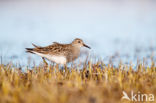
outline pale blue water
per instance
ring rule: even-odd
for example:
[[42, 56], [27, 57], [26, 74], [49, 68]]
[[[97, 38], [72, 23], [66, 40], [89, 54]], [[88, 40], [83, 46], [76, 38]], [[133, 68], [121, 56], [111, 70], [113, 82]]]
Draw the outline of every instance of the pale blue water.
[[[42, 60], [39, 57], [25, 53], [25, 47], [32, 47], [30, 43], [34, 43], [38, 45], [45, 46], [50, 44], [55, 41], [63, 43], [68, 43], [72, 41], [75, 37], [81, 38], [89, 45], [93, 48], [89, 51], [91, 55], [95, 55], [99, 58], [103, 59], [107, 64], [110, 57], [116, 55], [116, 57], [113, 62], [117, 64], [121, 60], [125, 63], [129, 63], [131, 60], [135, 65], [138, 59], [147, 58], [147, 64], [150, 64], [150, 57], [152, 53], [155, 53], [156, 49], [156, 2], [151, 0], [141, 0], [136, 2], [132, 1], [124, 1], [120, 0], [114, 1], [93, 1], [61, 1], [57, 2], [53, 0], [54, 1], [24, 1], [26, 0], [9, 1], [0, 1], [0, 54], [3, 59], [2, 63], [7, 63], [11, 61], [15, 63], [19, 63], [22, 65], [28, 64], [27, 63], [28, 58], [31, 57], [34, 61], [39, 62]], [[156, 58], [155, 54], [153, 54], [155, 59]]]

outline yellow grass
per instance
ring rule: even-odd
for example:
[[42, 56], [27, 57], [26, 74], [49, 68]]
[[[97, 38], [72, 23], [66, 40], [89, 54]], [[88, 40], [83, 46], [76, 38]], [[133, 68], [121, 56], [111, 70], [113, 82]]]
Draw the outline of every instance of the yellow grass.
[[152, 67], [145, 67], [141, 64], [137, 66], [137, 70], [135, 70], [130, 66], [122, 65], [122, 64], [115, 68], [110, 65], [106, 66], [102, 62], [98, 62], [94, 64], [89, 62], [82, 70], [78, 70], [77, 67], [73, 67], [65, 68], [63, 71], [58, 69], [58, 66], [50, 66], [46, 68], [41, 66], [37, 67], [31, 68], [33, 70], [27, 70], [27, 72], [22, 72], [19, 68], [14, 67], [10, 64], [6, 66], [0, 64], [0, 103], [131, 103], [127, 100], [121, 100], [122, 95], [123, 96], [122, 92], [125, 91], [129, 96], [132, 90], [137, 93], [138, 91], [142, 93], [152, 94], [156, 95], [156, 68], [153, 61]]

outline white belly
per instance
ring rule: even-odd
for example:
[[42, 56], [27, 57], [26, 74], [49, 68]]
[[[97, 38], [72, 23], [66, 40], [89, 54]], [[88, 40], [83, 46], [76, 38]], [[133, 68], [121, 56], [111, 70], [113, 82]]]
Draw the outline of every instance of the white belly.
[[65, 57], [63, 56], [56, 56], [47, 54], [43, 54], [35, 52], [34, 53], [42, 57], [44, 57], [49, 60], [58, 64], [63, 64], [63, 65], [67, 63], [67, 61]]

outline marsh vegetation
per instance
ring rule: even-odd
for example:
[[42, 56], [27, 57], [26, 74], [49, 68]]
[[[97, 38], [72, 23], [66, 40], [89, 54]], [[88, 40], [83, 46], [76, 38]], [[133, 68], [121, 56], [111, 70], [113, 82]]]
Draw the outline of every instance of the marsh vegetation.
[[60, 69], [57, 65], [50, 65], [47, 67], [41, 66], [43, 65], [38, 66], [34, 66], [32, 69], [28, 67], [24, 69], [27, 70], [24, 72], [19, 68], [11, 64], [5, 65], [1, 64], [0, 67], [0, 103], [128, 103], [131, 101], [125, 100], [121, 100], [124, 90], [129, 96], [132, 90], [134, 93], [138, 93], [138, 91], [141, 93], [152, 94], [156, 95], [156, 67], [154, 61], [151, 62], [151, 66], [147, 66], [140, 62], [134, 69], [132, 65], [125, 65], [121, 63], [116, 68], [111, 64], [106, 65], [101, 61], [94, 63], [89, 61], [83, 66], [82, 70], [77, 67], [65, 67], [64, 69]]

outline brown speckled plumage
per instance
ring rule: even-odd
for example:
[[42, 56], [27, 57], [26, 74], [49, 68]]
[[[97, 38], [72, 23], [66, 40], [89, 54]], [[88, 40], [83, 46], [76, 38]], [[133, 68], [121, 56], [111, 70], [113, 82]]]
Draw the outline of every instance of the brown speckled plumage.
[[44, 47], [37, 46], [33, 44], [33, 46], [36, 48], [26, 48], [27, 52], [34, 53], [34, 54], [39, 53], [47, 55], [63, 56], [66, 58], [67, 62], [67, 63], [72, 61], [79, 57], [80, 52], [80, 48], [83, 46], [85, 46], [89, 48], [91, 48], [84, 44], [82, 40], [77, 38], [78, 39], [75, 39], [72, 43], [68, 44], [62, 44], [55, 42], [52, 43], [54, 44]]

